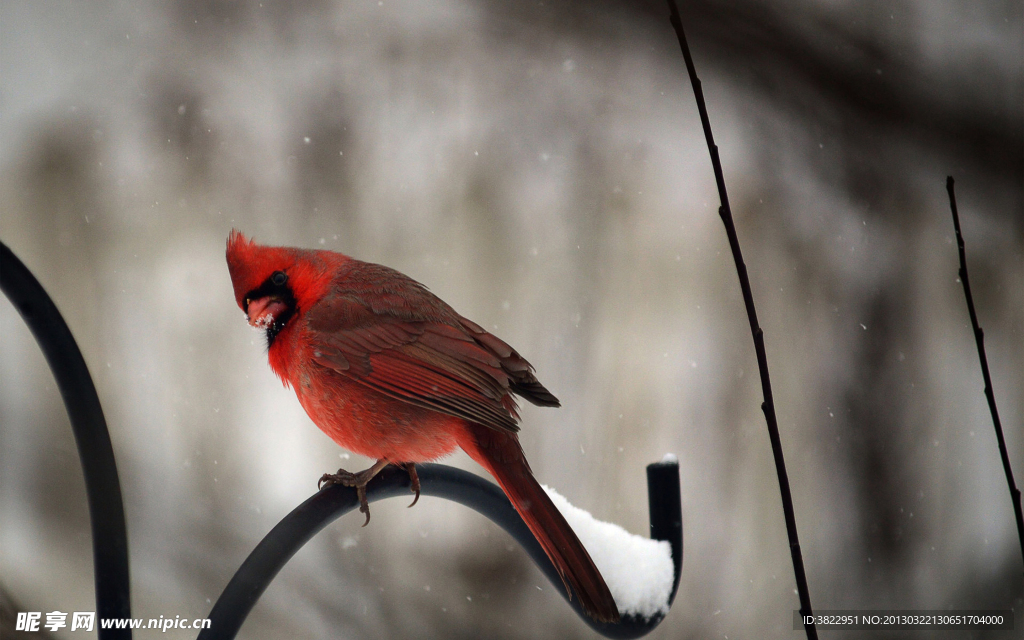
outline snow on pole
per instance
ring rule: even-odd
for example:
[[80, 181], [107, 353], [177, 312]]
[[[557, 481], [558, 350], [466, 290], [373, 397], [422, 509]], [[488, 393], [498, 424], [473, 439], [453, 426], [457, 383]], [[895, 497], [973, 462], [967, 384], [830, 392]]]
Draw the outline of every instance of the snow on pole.
[[654, 540], [630, 533], [617, 524], [597, 520], [592, 514], [574, 505], [552, 488], [542, 485], [552, 501], [575, 532], [604, 578], [621, 614], [649, 619], [667, 614], [674, 581], [674, 568], [670, 544], [666, 541]]

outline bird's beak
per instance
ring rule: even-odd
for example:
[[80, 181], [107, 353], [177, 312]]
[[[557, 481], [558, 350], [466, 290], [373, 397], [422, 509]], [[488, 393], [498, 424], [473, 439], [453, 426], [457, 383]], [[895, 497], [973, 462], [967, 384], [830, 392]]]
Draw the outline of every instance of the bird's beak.
[[247, 315], [249, 324], [253, 327], [259, 329], [264, 329], [268, 327], [283, 313], [287, 310], [287, 306], [282, 300], [275, 296], [269, 296], [261, 298], [247, 301]]

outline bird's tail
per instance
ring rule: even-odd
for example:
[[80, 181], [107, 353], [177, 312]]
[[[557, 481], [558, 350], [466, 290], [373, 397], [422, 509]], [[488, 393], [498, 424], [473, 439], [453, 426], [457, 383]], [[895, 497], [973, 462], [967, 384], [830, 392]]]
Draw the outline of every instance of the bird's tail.
[[533, 476], [515, 433], [500, 431], [479, 425], [473, 425], [467, 434], [471, 440], [462, 443], [462, 448], [477, 462], [492, 474], [552, 562], [568, 591], [570, 585], [579, 598], [583, 609], [594, 619], [601, 622], [618, 622], [620, 617], [616, 604], [603, 578], [585, 549], [562, 515]]

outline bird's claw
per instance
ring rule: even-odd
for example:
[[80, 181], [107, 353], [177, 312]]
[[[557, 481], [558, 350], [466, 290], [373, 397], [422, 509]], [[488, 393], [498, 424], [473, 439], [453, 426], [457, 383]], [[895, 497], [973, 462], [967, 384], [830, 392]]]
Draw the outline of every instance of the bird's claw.
[[351, 487], [358, 487], [361, 479], [359, 474], [349, 472], [343, 469], [339, 469], [337, 473], [333, 474], [328, 473], [324, 473], [318, 481], [318, 489], [335, 485]]
[[410, 508], [416, 504], [420, 496], [421, 490], [420, 482], [415, 468], [415, 464], [410, 462], [405, 464], [404, 466], [410, 477], [411, 483], [411, 490], [416, 494], [412, 503], [407, 507]]
[[[324, 473], [318, 481], [318, 490], [334, 485], [339, 485], [349, 487], [355, 487], [360, 506], [359, 511], [365, 514], [366, 518], [363, 527], [367, 526], [370, 520], [369, 506], [366, 494], [366, 486], [375, 475], [389, 463], [386, 459], [380, 459], [369, 469], [356, 473], [349, 472], [340, 468], [336, 474]], [[410, 476], [411, 484], [411, 490], [415, 493], [415, 497], [409, 508], [416, 504], [420, 495], [420, 482], [415, 468], [415, 464], [410, 462], [402, 464]]]
[[357, 493], [360, 503], [360, 512], [365, 514], [365, 520], [362, 526], [363, 527], [367, 526], [370, 521], [370, 515], [368, 503], [366, 496], [365, 484], [357, 487]]
[[337, 474], [324, 473], [318, 481], [318, 490], [322, 490], [326, 486], [331, 486], [337, 484], [342, 484], [340, 480], [338, 479]]
[[318, 482], [318, 489], [334, 485], [338, 485], [355, 488], [360, 505], [359, 511], [365, 514], [366, 518], [363, 527], [367, 526], [370, 520], [369, 506], [366, 494], [366, 487], [368, 483], [376, 474], [383, 465], [377, 464], [369, 469], [356, 473], [349, 472], [340, 468], [336, 474], [325, 473]]

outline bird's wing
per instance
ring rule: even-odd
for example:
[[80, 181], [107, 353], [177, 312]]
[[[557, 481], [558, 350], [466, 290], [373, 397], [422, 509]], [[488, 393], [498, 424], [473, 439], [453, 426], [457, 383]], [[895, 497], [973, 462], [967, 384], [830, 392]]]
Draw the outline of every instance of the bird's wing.
[[[534, 377], [529, 363], [502, 341], [451, 311], [451, 317], [439, 317], [438, 313], [390, 312], [379, 304], [379, 295], [371, 305], [360, 295], [337, 292], [318, 302], [306, 313], [306, 330], [311, 340], [313, 361], [348, 379], [358, 382], [396, 399], [458, 417], [499, 430], [514, 432], [518, 430], [516, 404], [510, 393], [518, 393], [536, 403], [557, 406], [558, 402]], [[427, 293], [433, 301], [441, 301]]]

